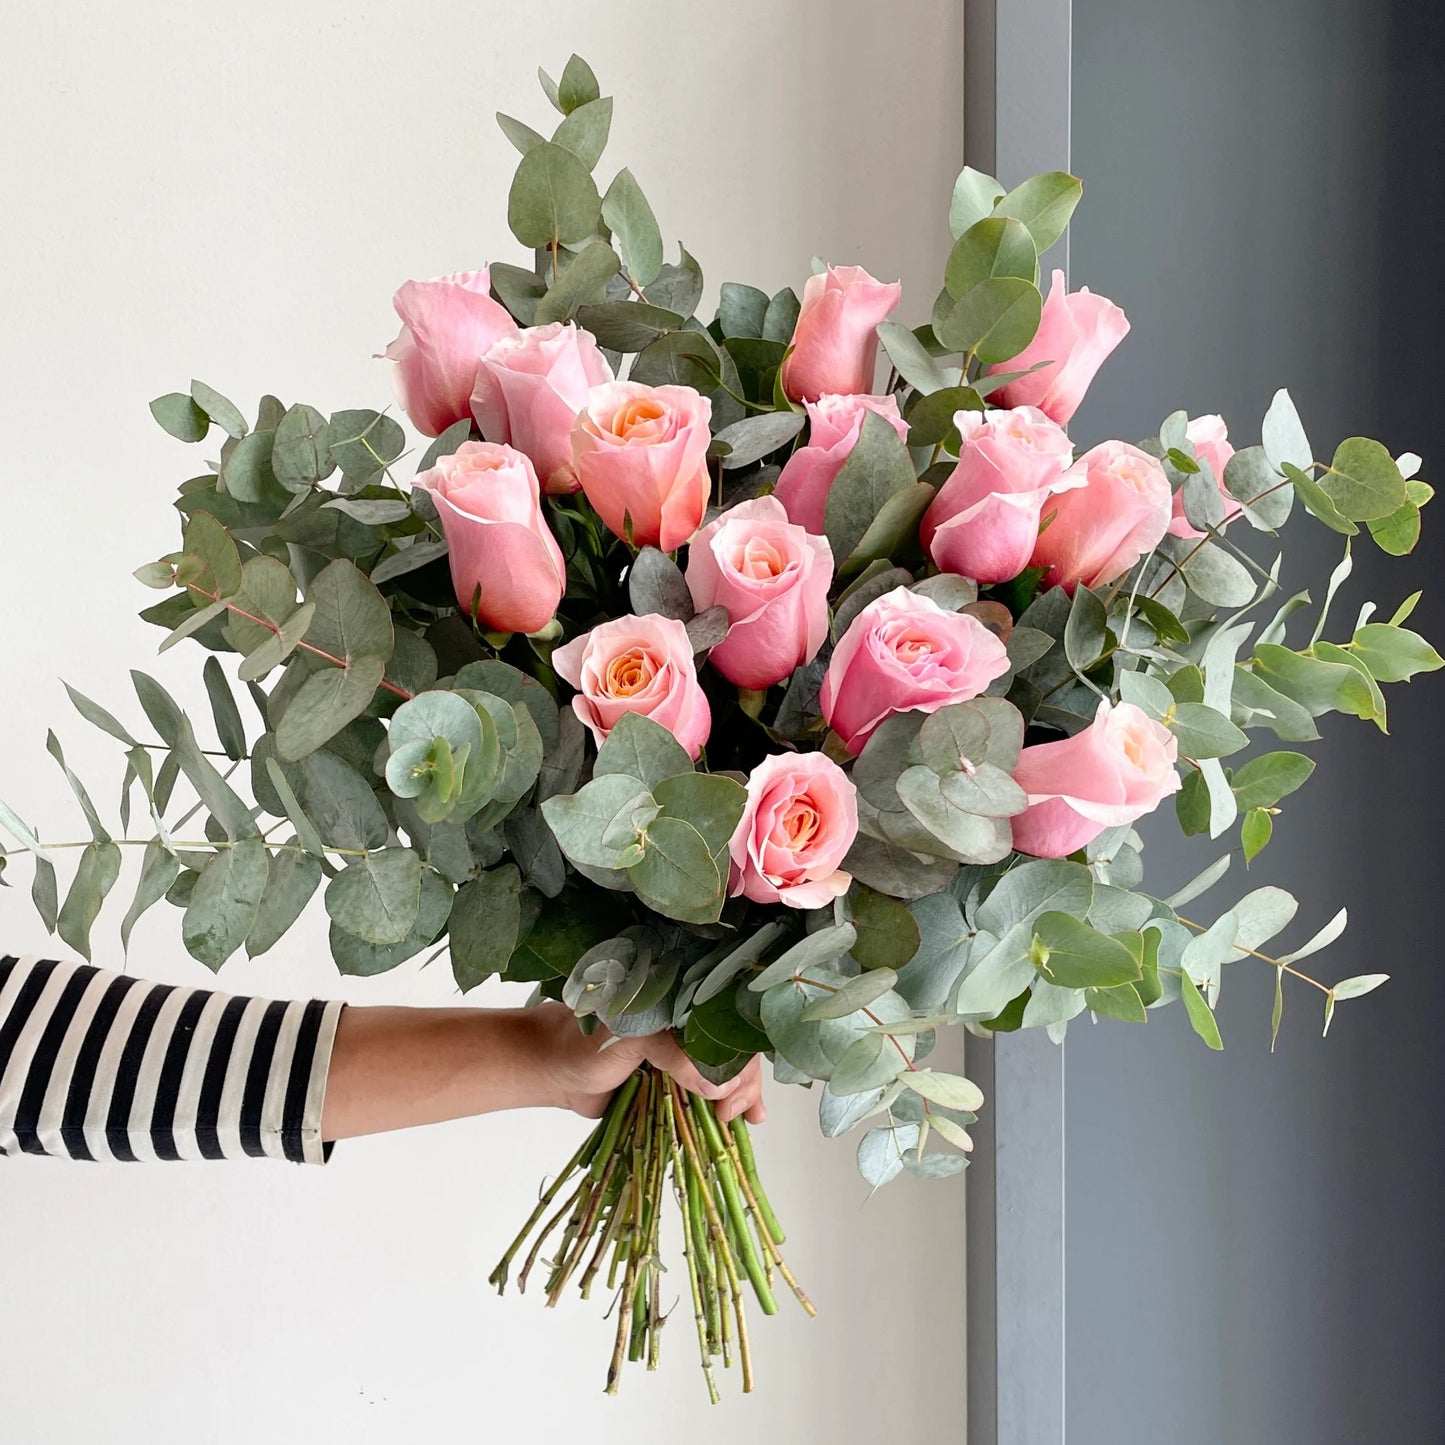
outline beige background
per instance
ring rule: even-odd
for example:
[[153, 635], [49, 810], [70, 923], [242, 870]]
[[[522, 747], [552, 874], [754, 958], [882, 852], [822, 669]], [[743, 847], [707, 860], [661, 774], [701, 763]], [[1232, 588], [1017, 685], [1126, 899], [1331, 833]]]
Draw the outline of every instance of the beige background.
[[[113, 818], [121, 755], [68, 711], [60, 675], [134, 720], [126, 669], [147, 665], [190, 701], [199, 701], [199, 657], [183, 648], [154, 661], [157, 634], [134, 617], [146, 599], [129, 570], [174, 546], [173, 489], [199, 462], [152, 425], [145, 402], [199, 375], [251, 409], [264, 389], [329, 410], [388, 401], [386, 368], [370, 358], [396, 331], [388, 299], [399, 281], [518, 257], [503, 219], [513, 154], [491, 119], [499, 107], [542, 128], [551, 114], [531, 72], [583, 51], [620, 104], [602, 173], [632, 165], [673, 244], [681, 236], [705, 268], [711, 303], [723, 278], [800, 287], [814, 252], [905, 280], [905, 319], [926, 318], [946, 248], [946, 196], [962, 154], [962, 12], [948, 0], [833, 0], [701, 4], [401, 3], [87, 4], [0, 0], [0, 189], [7, 217], [0, 240], [3, 539], [0, 543], [0, 668], [8, 688], [0, 735], [0, 793], [51, 838], [80, 836], [80, 818], [42, 748], [51, 723]], [[672, 1335], [660, 1379], [629, 1375], [620, 1403], [598, 1393], [610, 1331], [594, 1305], [544, 1312], [536, 1300], [489, 1295], [484, 1276], [580, 1125], [564, 1116], [511, 1116], [345, 1147], [327, 1171], [241, 1165], [142, 1170], [18, 1161], [0, 1165], [0, 1384], [6, 1445], [452, 1441], [526, 1432], [532, 1438], [736, 1440], [747, 1429], [797, 1441], [961, 1434], [963, 1393], [963, 1187], [903, 1180], [869, 1202], [846, 1144], [817, 1137], [810, 1094], [774, 1088], [764, 1164], [820, 1320], [788, 1312], [757, 1327], [760, 1394], [708, 1411], [684, 1323]], [[255, 965], [235, 960], [220, 981], [235, 992], [342, 993], [355, 1001], [443, 1002], [455, 994], [440, 965], [351, 986], [333, 975], [318, 908], [282, 950]], [[169, 980], [206, 981], [181, 949], [175, 913], [158, 910], [136, 931], [131, 966]], [[17, 862], [0, 907], [5, 950], [48, 947], [25, 897], [29, 867]], [[128, 871], [98, 929], [99, 961], [115, 965]], [[495, 986], [483, 1002], [519, 1002], [522, 991]]]

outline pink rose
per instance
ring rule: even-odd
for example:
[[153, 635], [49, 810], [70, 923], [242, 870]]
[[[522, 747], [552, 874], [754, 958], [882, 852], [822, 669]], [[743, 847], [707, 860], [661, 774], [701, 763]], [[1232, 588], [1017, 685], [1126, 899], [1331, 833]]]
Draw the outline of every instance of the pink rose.
[[1127, 333], [1130, 326], [1122, 310], [1112, 302], [1083, 288], [1074, 293], [1066, 293], [1064, 271], [1055, 269], [1037, 333], [1025, 350], [1010, 360], [990, 367], [990, 373], [1020, 371], [1042, 362], [1049, 363], [994, 392], [1001, 407], [1036, 406], [1061, 425], [1069, 422], [1102, 364]]
[[463, 611], [470, 617], [475, 598], [478, 617], [493, 629], [526, 633], [539, 631], [552, 619], [565, 588], [565, 561], [540, 511], [538, 482], [530, 460], [509, 446], [471, 440], [416, 478], [414, 484], [431, 492], [444, 529], [455, 591]]
[[831, 727], [841, 735], [851, 754], [860, 752], [875, 729], [891, 714], [913, 710], [931, 714], [944, 706], [977, 698], [1010, 667], [1006, 649], [998, 637], [972, 615], [947, 611], [928, 598], [900, 586], [862, 609], [832, 654], [820, 691], [820, 708]]
[[921, 539], [937, 567], [985, 583], [1000, 583], [1016, 577], [1027, 565], [1038, 538], [1043, 506], [1053, 494], [1085, 485], [1083, 476], [1067, 472], [1072, 460], [1072, 445], [1065, 433], [1038, 408], [1020, 407], [1013, 410], [959, 411], [954, 418], [962, 440], [959, 462], [922, 519]]
[[471, 401], [472, 414], [486, 439], [510, 444], [530, 457], [546, 492], [563, 493], [578, 490], [572, 455], [572, 432], [579, 412], [586, 406], [591, 388], [612, 380], [612, 374], [591, 333], [569, 323], [556, 322], [501, 337], [481, 357]]
[[827, 394], [868, 394], [873, 390], [878, 340], [875, 328], [895, 310], [901, 298], [901, 283], [880, 283], [860, 266], [829, 267], [824, 273], [811, 276], [805, 284], [800, 311], [791, 342], [791, 351], [782, 365], [782, 383], [787, 396], [796, 400], [815, 399]]
[[396, 293], [392, 302], [403, 324], [397, 337], [387, 346], [384, 356], [398, 364], [394, 379], [399, 403], [420, 432], [435, 437], [455, 422], [469, 418], [471, 397], [481, 356], [500, 338], [515, 334], [518, 328], [509, 313], [489, 295], [489, 271], [455, 273], [428, 281], [407, 281]]
[[668, 553], [689, 541], [701, 523], [711, 490], [706, 454], [710, 441], [711, 402], [691, 387], [670, 385], [654, 387], [632, 382], [610, 382], [593, 388], [572, 433], [574, 462], [582, 490], [609, 528], [638, 547], [651, 544]]
[[[1224, 516], [1220, 526], [1224, 526], [1240, 514], [1242, 506], [1224, 487], [1224, 470], [1235, 450], [1228, 440], [1227, 426], [1219, 415], [1205, 415], [1189, 421], [1186, 430], [1187, 438], [1194, 446], [1197, 459], [1210, 468], [1224, 504]], [[1205, 535], [1189, 523], [1184, 511], [1182, 488], [1174, 497], [1172, 519], [1168, 530], [1170, 535], [1188, 539], [1197, 539]]]
[[1066, 490], [1048, 504], [1052, 514], [1038, 536], [1031, 560], [1032, 565], [1046, 567], [1045, 586], [1061, 585], [1071, 592], [1080, 583], [1090, 588], [1114, 582], [1157, 546], [1170, 526], [1173, 494], [1159, 461], [1126, 442], [1112, 441], [1100, 444], [1083, 455], [1066, 475], [1084, 479], [1084, 485]]
[[764, 689], [788, 677], [797, 666], [811, 661], [827, 636], [829, 625], [828, 592], [834, 568], [829, 541], [789, 522], [783, 505], [770, 495], [736, 505], [700, 531], [690, 544], [686, 579], [697, 611], [721, 604], [727, 610], [730, 627], [726, 640], [712, 649], [708, 658], [723, 676], [743, 689]]
[[809, 443], [794, 452], [783, 468], [773, 493], [786, 508], [789, 519], [816, 534], [823, 534], [827, 496], [836, 476], [858, 442], [864, 416], [871, 411], [885, 418], [904, 441], [909, 427], [900, 417], [896, 396], [828, 395], [804, 403], [809, 417]]
[[839, 868], [857, 834], [856, 787], [840, 768], [820, 752], [770, 755], [756, 766], [749, 777], [745, 810], [729, 845], [732, 865], [731, 892], [764, 903], [779, 903], [798, 908], [822, 908], [847, 891], [853, 879]]
[[552, 653], [552, 663], [557, 673], [578, 691], [571, 704], [578, 718], [589, 728], [599, 746], [625, 713], [640, 713], [668, 729], [695, 761], [710, 733], [710, 705], [697, 680], [692, 646], [682, 622], [656, 615], [628, 616], [603, 623]]
[[1029, 808], [1012, 819], [1013, 845], [1018, 851], [1046, 858], [1061, 858], [1083, 847], [1106, 829], [1135, 822], [1181, 786], [1175, 767], [1178, 743], [1169, 730], [1133, 704], [1102, 701], [1090, 726], [1071, 738], [1022, 748], [1013, 776], [1028, 795]]

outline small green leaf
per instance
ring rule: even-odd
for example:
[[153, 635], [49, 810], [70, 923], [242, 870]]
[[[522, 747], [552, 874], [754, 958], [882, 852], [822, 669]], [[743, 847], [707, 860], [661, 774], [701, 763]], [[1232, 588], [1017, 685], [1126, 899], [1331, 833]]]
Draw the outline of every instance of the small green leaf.
[[1242, 765], [1233, 775], [1231, 784], [1241, 811], [1270, 807], [1303, 785], [1314, 771], [1315, 763], [1305, 755], [1288, 751], [1279, 751], [1261, 755]]
[[209, 430], [210, 418], [191, 396], [183, 393], [171, 393], [154, 399], [149, 405], [150, 412], [159, 425], [169, 434], [180, 441], [192, 443], [202, 440]]
[[1082, 195], [1082, 184], [1077, 178], [1062, 172], [1050, 172], [1030, 177], [996, 203], [992, 211], [995, 216], [1012, 217], [1022, 222], [1028, 230], [1040, 255], [1049, 249], [1063, 234]]
[[1249, 745], [1247, 736], [1221, 713], [1202, 703], [1176, 703], [1169, 725], [1178, 740], [1179, 752], [1190, 758], [1207, 758], [1231, 755]]
[[806, 1021], [843, 1018], [866, 1007], [884, 994], [890, 992], [897, 976], [893, 970], [885, 967], [872, 970], [848, 979], [842, 986], [831, 992], [824, 992], [804, 1007], [800, 1018]]
[[268, 877], [268, 861], [265, 847], [258, 838], [247, 838], [217, 852], [201, 872], [190, 895], [182, 925], [183, 942], [191, 955], [214, 971], [218, 970], [243, 943], [255, 922]]
[[643, 857], [628, 873], [642, 902], [679, 922], [709, 923], [717, 920], [725, 897], [724, 878], [703, 835], [689, 823], [677, 818], [660, 816], [647, 827]]
[[1359, 997], [1371, 992], [1389, 980], [1390, 975], [1381, 973], [1350, 977], [1336, 984], [1331, 991], [1336, 1001], [1340, 1001]]
[[283, 848], [272, 853], [269, 859], [267, 881], [258, 910], [256, 920], [246, 938], [245, 946], [248, 957], [258, 957], [270, 950], [294, 925], [320, 885], [323, 867], [319, 858], [292, 848]]
[[1354, 437], [1341, 442], [1319, 485], [1340, 513], [1355, 522], [1383, 519], [1398, 510], [1407, 500], [1405, 481], [1389, 451], [1380, 443], [1366, 438]]
[[915, 1068], [899, 1076], [905, 1086], [925, 1099], [942, 1107], [975, 1114], [984, 1104], [983, 1091], [974, 1083], [965, 1077]]
[[418, 855], [408, 848], [391, 847], [365, 857], [353, 859], [328, 885], [325, 896], [326, 911], [337, 925], [367, 942], [381, 946], [402, 942], [410, 932], [417, 918], [422, 863]]
[[[90, 933], [106, 898], [118, 878], [121, 861], [121, 850], [114, 842], [96, 840], [82, 850], [77, 871], [63, 905], [59, 909], [55, 927], [63, 941], [89, 962], [91, 958]], [[47, 865], [43, 859], [37, 859], [37, 869]], [[53, 871], [49, 876], [49, 884], [53, 887]]]
[[601, 201], [587, 166], [573, 152], [555, 143], [545, 142], [530, 149], [522, 158], [512, 182], [508, 200], [508, 225], [521, 244], [538, 250], [580, 243], [595, 233], [601, 213]]
[[1270, 813], [1263, 808], [1254, 808], [1246, 812], [1242, 821], [1240, 830], [1241, 846], [1246, 864], [1250, 863], [1268, 844], [1272, 836], [1273, 822]]
[[844, 559], [851, 557], [888, 501], [896, 494], [913, 489], [918, 484], [906, 446], [890, 423], [871, 411], [864, 414], [858, 440], [835, 478], [826, 501], [824, 527], [835, 558]]
[[994, 177], [970, 167], [965, 167], [956, 180], [951, 200], [949, 219], [951, 233], [956, 238], [960, 237], [980, 220], [992, 213], [995, 205], [1005, 195], [1005, 189]]
[[1043, 944], [1042, 959], [1035, 964], [1046, 979], [1060, 988], [1114, 987], [1135, 981], [1142, 977], [1141, 956], [1137, 956], [1120, 940], [1098, 932], [1071, 914], [1056, 911], [1043, 914], [1033, 922], [1035, 945]]
[[285, 761], [298, 761], [321, 747], [352, 721], [367, 710], [383, 677], [385, 665], [381, 656], [370, 656], [357, 659], [348, 667], [332, 667], [307, 679], [288, 705], [276, 732], [277, 753]]
[[[568, 113], [559, 124], [552, 138], [553, 142], [573, 152], [590, 171], [595, 167], [607, 143], [613, 112], [613, 101], [611, 97], [599, 97], [580, 105]], [[532, 147], [518, 145], [518, 149], [525, 155]]]
[[112, 737], [132, 748], [140, 746], [128, 731], [112, 714], [68, 684], [63, 683], [70, 700], [82, 717]]
[[193, 379], [191, 383], [190, 394], [194, 402], [214, 423], [222, 428], [231, 438], [238, 439], [244, 437], [248, 429], [244, 416], [234, 404], [206, 384]]
[[616, 251], [605, 241], [593, 241], [572, 259], [558, 279], [538, 302], [534, 314], [534, 324], [541, 325], [569, 319], [582, 305], [601, 301], [608, 282], [618, 271], [620, 263]]
[[1223, 1050], [1222, 1040], [1214, 1014], [1200, 992], [1197, 985], [1187, 972], [1181, 970], [1180, 977], [1181, 991], [1189, 1021], [1194, 1030], [1210, 1049]]
[[847, 896], [850, 916], [858, 935], [850, 951], [860, 966], [867, 970], [899, 970], [917, 954], [921, 940], [919, 925], [913, 914], [901, 903], [887, 895], [855, 883]]
[[1037, 252], [1031, 235], [1021, 221], [1002, 215], [993, 215], [979, 221], [959, 238], [952, 249], [945, 268], [945, 287], [955, 300], [960, 299], [976, 286], [993, 277], [1014, 277], [1033, 283], [1037, 273]]
[[694, 771], [692, 760], [670, 732], [652, 719], [636, 713], [626, 713], [618, 720], [599, 750], [594, 770], [594, 777], [621, 774], [639, 780], [650, 789], [665, 779]]
[[1418, 673], [1435, 671], [1445, 665], [1445, 659], [1419, 634], [1401, 627], [1380, 623], [1367, 623], [1357, 629], [1349, 648], [1377, 682], [1405, 682]]
[[659, 277], [663, 262], [663, 243], [655, 215], [630, 170], [624, 168], [614, 179], [601, 202], [601, 215], [604, 222], [616, 235], [629, 276], [638, 287], [646, 287]]
[[120, 930], [123, 953], [128, 952], [129, 939], [136, 923], [147, 910], [162, 900], [179, 874], [180, 864], [159, 839], [153, 839], [145, 846], [140, 875], [133, 900], [122, 922]]
[[461, 888], [453, 904], [449, 928], [450, 948], [454, 978], [464, 993], [488, 978], [505, 971], [518, 943], [521, 916], [520, 909], [521, 880], [517, 868], [509, 863], [488, 870]]
[[567, 114], [571, 114], [581, 107], [596, 101], [600, 93], [600, 86], [594, 73], [586, 61], [574, 53], [569, 57], [557, 86], [557, 104]]
[[247, 758], [248, 752], [244, 724], [224, 672], [217, 658], [213, 655], [207, 659], [203, 669], [203, 680], [211, 705], [218, 738], [228, 758], [235, 761]]
[[953, 351], [971, 353], [987, 365], [1009, 361], [1024, 350], [1037, 332], [1041, 315], [1042, 295], [1032, 282], [1014, 277], [993, 277], [978, 284], [958, 301], [936, 329], [939, 341]]

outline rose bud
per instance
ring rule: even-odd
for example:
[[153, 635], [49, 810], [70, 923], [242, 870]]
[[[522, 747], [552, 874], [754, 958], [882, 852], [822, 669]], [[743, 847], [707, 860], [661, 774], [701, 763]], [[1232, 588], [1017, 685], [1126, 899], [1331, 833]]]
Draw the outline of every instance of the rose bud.
[[1085, 846], [1107, 828], [1134, 823], [1179, 788], [1176, 739], [1169, 730], [1133, 704], [1101, 702], [1090, 726], [1072, 737], [1022, 748], [1013, 776], [1028, 795], [1029, 807], [1011, 820], [1015, 849], [1038, 857], [1061, 858]]
[[430, 491], [444, 529], [455, 591], [463, 611], [470, 617], [476, 599], [476, 615], [491, 629], [528, 633], [540, 631], [552, 618], [565, 589], [565, 564], [562, 554], [540, 511], [538, 482], [531, 461], [506, 445], [469, 441], [417, 478], [413, 485]]
[[991, 373], [1022, 371], [1043, 362], [1048, 364], [1002, 387], [994, 396], [1000, 406], [1010, 408], [1027, 405], [1037, 407], [1061, 425], [1069, 422], [1102, 364], [1127, 333], [1130, 326], [1122, 310], [1111, 301], [1084, 288], [1074, 293], [1066, 293], [1064, 271], [1056, 269], [1035, 337], [1020, 355], [990, 368]]
[[558, 322], [526, 329], [498, 340], [481, 357], [470, 409], [487, 440], [508, 443], [531, 458], [545, 492], [564, 493], [578, 490], [572, 455], [572, 432], [579, 413], [587, 404], [591, 389], [613, 378], [592, 334], [570, 323]]
[[864, 416], [870, 411], [884, 417], [905, 442], [909, 425], [900, 417], [896, 396], [829, 395], [805, 403], [809, 424], [808, 444], [795, 450], [784, 466], [773, 493], [786, 509], [789, 519], [816, 534], [822, 534], [828, 493], [838, 473], [858, 442]]
[[392, 302], [403, 324], [397, 337], [388, 346], [383, 356], [397, 363], [394, 381], [399, 403], [419, 432], [435, 437], [456, 422], [471, 417], [470, 403], [481, 355], [502, 337], [515, 334], [517, 327], [509, 313], [489, 295], [489, 271], [455, 273], [427, 281], [408, 281], [396, 293]]
[[731, 892], [762, 903], [779, 903], [798, 908], [822, 908], [847, 891], [853, 879], [839, 867], [857, 835], [856, 787], [843, 771], [821, 752], [771, 755], [756, 766], [748, 779], [745, 810], [729, 846], [732, 868]]
[[795, 668], [812, 660], [827, 636], [829, 625], [828, 592], [834, 570], [829, 542], [789, 522], [783, 505], [773, 497], [764, 497], [734, 506], [700, 531], [689, 548], [686, 578], [697, 611], [720, 605], [727, 610], [730, 625], [727, 637], [709, 652], [709, 660], [725, 678], [745, 689], [763, 689], [790, 676]]
[[[1227, 427], [1222, 417], [1211, 414], [1192, 419], [1187, 423], [1186, 436], [1194, 447], [1197, 460], [1202, 464], [1208, 464], [1224, 504], [1224, 516], [1219, 526], [1225, 526], [1242, 512], [1242, 505], [1224, 487], [1224, 470], [1235, 450], [1228, 438]], [[1188, 539], [1197, 539], [1205, 535], [1190, 524], [1184, 511], [1183, 493], [1182, 489], [1174, 495], [1172, 519], [1168, 531], [1170, 535]]]
[[1159, 544], [1170, 525], [1173, 500], [1169, 483], [1158, 460], [1127, 443], [1110, 440], [1085, 453], [1069, 471], [1073, 479], [1084, 478], [1084, 485], [1067, 490], [1049, 501], [1031, 560], [1032, 565], [1046, 568], [1044, 586], [1061, 585], [1071, 592], [1080, 583], [1091, 588], [1114, 582]]
[[869, 394], [873, 390], [878, 340], [875, 328], [893, 312], [901, 298], [901, 283], [880, 283], [860, 266], [830, 266], [824, 273], [811, 276], [806, 282], [790, 351], [782, 365], [782, 382], [785, 393], [794, 400], [812, 400], [828, 394]]
[[1037, 541], [1044, 506], [1055, 493], [1084, 485], [1084, 477], [1067, 472], [1072, 460], [1072, 445], [1065, 433], [1038, 408], [1020, 407], [1013, 410], [959, 411], [954, 418], [961, 437], [960, 459], [922, 520], [921, 539], [937, 567], [988, 584], [1012, 580], [1027, 566]]
[[711, 402], [691, 387], [671, 385], [656, 387], [630, 382], [611, 382], [593, 388], [572, 432], [574, 464], [582, 489], [609, 529], [638, 547], [649, 544], [669, 553], [689, 541], [701, 523], [711, 489], [705, 454], [710, 443]]
[[571, 702], [576, 715], [589, 729], [599, 747], [624, 713], [638, 713], [667, 728], [695, 762], [711, 730], [710, 706], [697, 680], [691, 641], [682, 622], [652, 614], [624, 617], [603, 623], [551, 653], [555, 671], [578, 692]]
[[978, 619], [967, 614], [947, 611], [928, 598], [900, 586], [861, 610], [833, 652], [819, 692], [822, 714], [854, 755], [861, 751], [874, 730], [891, 714], [914, 710], [927, 713], [981, 696], [993, 680], [1009, 670], [1005, 644]]

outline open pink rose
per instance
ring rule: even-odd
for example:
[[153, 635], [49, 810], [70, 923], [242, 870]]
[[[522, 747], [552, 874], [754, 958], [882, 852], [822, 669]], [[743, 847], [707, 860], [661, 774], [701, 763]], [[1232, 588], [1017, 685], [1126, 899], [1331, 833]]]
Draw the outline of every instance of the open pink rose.
[[506, 445], [469, 441], [417, 478], [413, 485], [431, 492], [444, 529], [455, 591], [462, 609], [469, 617], [476, 599], [477, 616], [493, 629], [528, 633], [538, 631], [552, 619], [565, 588], [565, 559], [540, 512], [539, 486], [531, 461]]
[[1046, 568], [1044, 586], [1062, 585], [1071, 592], [1080, 583], [1090, 588], [1105, 585], [1122, 576], [1162, 540], [1170, 524], [1173, 500], [1169, 483], [1158, 460], [1126, 442], [1112, 441], [1100, 444], [1083, 455], [1069, 471], [1074, 479], [1082, 477], [1085, 485], [1064, 491], [1049, 502], [1044, 526], [1037, 539], [1031, 563]]
[[[1241, 513], [1242, 505], [1224, 487], [1224, 470], [1235, 450], [1228, 439], [1227, 426], [1221, 416], [1211, 414], [1191, 419], [1186, 428], [1187, 438], [1194, 446], [1197, 459], [1209, 466], [1224, 503], [1224, 516], [1220, 526], [1226, 525]], [[1184, 511], [1182, 489], [1174, 495], [1172, 519], [1168, 531], [1170, 535], [1188, 539], [1197, 539], [1206, 534], [1195, 529], [1188, 521]]]
[[489, 270], [455, 273], [427, 281], [407, 281], [396, 293], [392, 302], [403, 324], [397, 337], [387, 346], [384, 357], [397, 363], [395, 385], [399, 403], [420, 432], [435, 437], [454, 423], [470, 417], [471, 396], [481, 356], [499, 339], [518, 330], [510, 314], [489, 295]]
[[792, 349], [782, 366], [782, 384], [787, 395], [796, 400], [811, 400], [827, 394], [868, 394], [873, 390], [878, 340], [875, 328], [893, 312], [901, 298], [901, 283], [880, 283], [860, 266], [829, 266], [825, 272], [811, 276], [806, 283], [791, 344]]
[[612, 380], [612, 374], [591, 333], [569, 323], [557, 322], [504, 336], [482, 354], [471, 399], [471, 411], [486, 439], [510, 444], [530, 457], [546, 492], [563, 493], [578, 490], [572, 455], [572, 433], [579, 412], [587, 405], [591, 388]]
[[999, 638], [972, 615], [947, 611], [927, 597], [900, 586], [861, 610], [832, 654], [820, 691], [820, 706], [825, 718], [854, 755], [861, 751], [874, 730], [891, 714], [913, 710], [930, 713], [950, 704], [967, 701], [984, 694], [991, 682], [1009, 669], [1007, 650]]
[[990, 372], [1022, 371], [1041, 362], [1049, 363], [993, 393], [1002, 407], [1036, 406], [1059, 424], [1068, 424], [1104, 360], [1117, 347], [1130, 328], [1123, 311], [1111, 301], [1084, 288], [1068, 294], [1063, 271], [1056, 268], [1035, 337], [1020, 355], [990, 368]]
[[773, 493], [786, 508], [789, 519], [817, 535], [823, 532], [827, 496], [836, 476], [858, 442], [864, 416], [871, 411], [885, 418], [901, 438], [906, 440], [909, 425], [900, 417], [896, 396], [826, 395], [804, 403], [809, 419], [808, 444], [796, 450], [784, 466]]
[[574, 462], [582, 490], [609, 528], [638, 547], [651, 544], [668, 553], [689, 541], [701, 523], [711, 489], [705, 454], [710, 443], [711, 402], [691, 387], [670, 385], [655, 387], [624, 381], [595, 386], [577, 420], [572, 435]]
[[571, 704], [578, 718], [589, 728], [599, 747], [624, 713], [640, 713], [668, 729], [695, 761], [709, 735], [711, 722], [709, 704], [697, 680], [692, 646], [682, 622], [657, 615], [627, 616], [603, 623], [552, 653], [552, 664], [559, 675], [578, 691]]
[[1037, 539], [1044, 505], [1053, 494], [1084, 485], [1084, 476], [1067, 472], [1072, 460], [1072, 445], [1063, 430], [1035, 407], [1019, 407], [1013, 410], [959, 411], [954, 419], [962, 440], [958, 462], [922, 520], [921, 539], [937, 567], [988, 584], [1012, 580], [1027, 566]]
[[829, 625], [828, 593], [834, 565], [829, 541], [789, 522], [783, 505], [770, 495], [734, 506], [697, 534], [689, 549], [686, 579], [697, 611], [718, 605], [727, 609], [730, 626], [726, 639], [710, 651], [709, 660], [723, 676], [744, 689], [764, 689], [789, 676], [797, 666], [811, 661], [827, 636]]
[[1028, 795], [1029, 808], [1012, 819], [1013, 845], [1018, 851], [1045, 858], [1061, 858], [1085, 846], [1107, 828], [1134, 823], [1180, 787], [1176, 740], [1169, 730], [1133, 704], [1101, 701], [1092, 723], [1073, 737], [1022, 748], [1013, 776]]
[[856, 787], [841, 769], [821, 752], [770, 755], [756, 766], [748, 779], [746, 808], [730, 843], [732, 892], [762, 903], [779, 903], [798, 908], [822, 908], [847, 891], [853, 879], [839, 867], [857, 835]]

